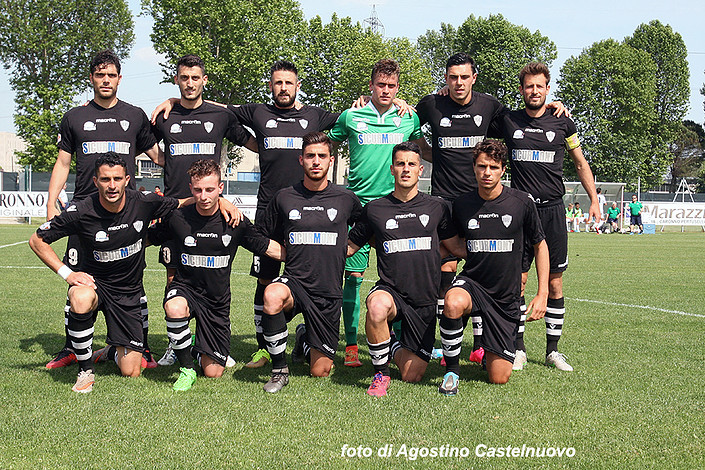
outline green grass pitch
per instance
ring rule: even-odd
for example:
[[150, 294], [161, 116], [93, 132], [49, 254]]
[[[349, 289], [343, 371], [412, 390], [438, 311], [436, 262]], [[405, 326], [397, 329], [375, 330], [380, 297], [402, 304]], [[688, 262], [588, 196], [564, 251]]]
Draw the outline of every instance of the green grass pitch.
[[[114, 364], [98, 364], [95, 391], [83, 396], [71, 391], [77, 368], [47, 370], [43, 366], [63, 344], [63, 306], [67, 285], [34, 257], [26, 242], [36, 226], [0, 226], [0, 469], [72, 469], [351, 468], [635, 468], [702, 468], [705, 457], [705, 306], [705, 233], [693, 232], [637, 236], [570, 234], [570, 266], [565, 276], [566, 324], [560, 345], [576, 372], [564, 373], [544, 367], [545, 327], [542, 321], [527, 325], [528, 366], [502, 386], [489, 385], [480, 368], [467, 362], [473, 335], [466, 329], [459, 395], [447, 399], [436, 392], [444, 369], [433, 360], [421, 384], [403, 384], [394, 366], [389, 397], [376, 400], [364, 394], [372, 372], [361, 322], [359, 341], [363, 368], [343, 368], [341, 343], [333, 375], [325, 379], [309, 378], [305, 365], [293, 365], [290, 385], [274, 396], [261, 391], [270, 369], [251, 370], [241, 367], [255, 348], [251, 303], [255, 280], [248, 276], [250, 257], [244, 250], [237, 255], [232, 272], [232, 354], [239, 364], [218, 380], [200, 377], [190, 392], [177, 394], [170, 389], [177, 376], [177, 366], [148, 370], [138, 379], [120, 378]], [[145, 285], [150, 303], [150, 343], [159, 358], [167, 344], [161, 301], [165, 276], [154, 248], [149, 248]], [[572, 457], [477, 457], [476, 449], [523, 447], [575, 450]], [[452, 447], [468, 450], [469, 455], [458, 457], [424, 455]], [[95, 349], [105, 345], [105, 323], [101, 316], [96, 324]], [[293, 346], [293, 331], [300, 317], [290, 324], [289, 349]], [[376, 278], [371, 267], [363, 295]], [[378, 457], [379, 447], [390, 449], [389, 457]], [[358, 447], [373, 456], [355, 456]], [[63, 254], [61, 241], [54, 247]]]

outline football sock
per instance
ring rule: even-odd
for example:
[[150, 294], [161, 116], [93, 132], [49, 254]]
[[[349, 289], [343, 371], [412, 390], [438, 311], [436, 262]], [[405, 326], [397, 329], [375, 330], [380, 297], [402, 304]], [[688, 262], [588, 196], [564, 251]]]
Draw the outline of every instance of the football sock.
[[350, 275], [346, 277], [343, 289], [343, 300], [342, 309], [345, 332], [346, 346], [357, 345], [357, 334], [359, 322], [360, 310], [360, 288], [364, 278]]
[[443, 315], [439, 322], [441, 341], [443, 348], [443, 354], [445, 359], [447, 372], [453, 372], [459, 375], [460, 369], [459, 362], [464, 329], [462, 318], [454, 319], [450, 319]]
[[189, 322], [188, 318], [180, 318], [176, 319], [167, 317], [166, 322], [167, 334], [171, 342], [176, 356], [181, 366], [194, 369], [194, 361], [192, 355], [192, 334], [189, 326]]
[[481, 341], [483, 330], [482, 316], [471, 316], [473, 331], [473, 351], [479, 349], [481, 345]]
[[266, 346], [272, 360], [272, 369], [280, 369], [287, 366], [285, 354], [287, 343], [288, 332], [286, 325], [286, 319], [283, 310], [273, 315], [263, 314], [262, 323], [264, 338], [266, 342]]
[[146, 351], [150, 350], [148, 342], [148, 332], [149, 326], [147, 297], [145, 295], [140, 297], [141, 313], [142, 317], [143, 331], [143, 338], [144, 346], [143, 346]]
[[68, 322], [68, 335], [71, 341], [71, 346], [76, 356], [79, 366], [79, 370], [93, 370], [93, 362], [91, 361], [92, 351], [92, 343], [94, 331], [94, 327], [93, 312], [89, 312], [80, 314], [70, 310]]
[[388, 339], [379, 343], [371, 343], [368, 339], [368, 344], [371, 361], [373, 365], [375, 373], [380, 372], [386, 376], [390, 376], [389, 362], [390, 354], [390, 339]]
[[258, 349], [266, 349], [266, 342], [264, 338], [262, 327], [262, 321], [264, 297], [264, 291], [267, 286], [257, 281], [254, 297], [254, 322]]
[[549, 298], [547, 302], [547, 308], [545, 317], [547, 345], [546, 346], [546, 353], [547, 355], [554, 351], [557, 351], [558, 342], [561, 336], [565, 313], [564, 298], [563, 297], [556, 299]]
[[71, 341], [69, 337], [68, 330], [70, 303], [68, 296], [66, 298], [66, 302], [64, 310], [65, 335], [65, 342], [64, 349], [71, 349]]
[[520, 350], [525, 351], [524, 335], [526, 318], [526, 314], [527, 308], [525, 302], [525, 297], [521, 295], [520, 300], [520, 310], [521, 314], [516, 338], [515, 343], [516, 350]]

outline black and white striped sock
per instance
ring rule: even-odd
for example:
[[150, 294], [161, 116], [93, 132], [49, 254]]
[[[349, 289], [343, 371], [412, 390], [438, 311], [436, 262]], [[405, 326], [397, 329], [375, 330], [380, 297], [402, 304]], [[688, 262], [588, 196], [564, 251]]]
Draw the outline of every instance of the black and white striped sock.
[[379, 343], [371, 343], [368, 339], [368, 344], [371, 361], [374, 367], [375, 373], [380, 372], [386, 376], [390, 376], [389, 362], [390, 356], [390, 339], [387, 339]]
[[554, 351], [557, 351], [557, 346], [561, 336], [564, 322], [565, 311], [564, 298], [562, 297], [557, 299], [553, 299], [549, 298], [547, 302], [547, 308], [545, 317], [547, 345], [546, 346], [546, 353], [547, 355]]
[[94, 317], [93, 312], [89, 312], [80, 314], [70, 310], [69, 315], [67, 332], [71, 342], [71, 346], [76, 356], [79, 366], [79, 370], [93, 370], [93, 364], [91, 360], [92, 352], [92, 345], [94, 330]]
[[287, 345], [288, 333], [285, 316], [283, 311], [273, 315], [263, 314], [262, 319], [262, 325], [264, 337], [266, 342], [266, 346], [272, 360], [272, 369], [280, 369], [287, 366], [285, 353]]
[[524, 340], [524, 335], [526, 318], [526, 314], [527, 308], [525, 302], [525, 297], [521, 295], [520, 300], [520, 310], [521, 314], [519, 323], [518, 330], [515, 342], [515, 346], [516, 350], [526, 351]]
[[176, 319], [166, 317], [166, 323], [167, 333], [179, 363], [183, 367], [192, 369], [195, 368], [194, 361], [191, 353], [192, 349], [192, 334], [189, 325], [189, 318], [180, 318]]
[[464, 328], [462, 318], [453, 319], [443, 316], [440, 320], [439, 325], [442, 347], [443, 345], [443, 353], [446, 364], [446, 371], [458, 374], [460, 370], [459, 363]]

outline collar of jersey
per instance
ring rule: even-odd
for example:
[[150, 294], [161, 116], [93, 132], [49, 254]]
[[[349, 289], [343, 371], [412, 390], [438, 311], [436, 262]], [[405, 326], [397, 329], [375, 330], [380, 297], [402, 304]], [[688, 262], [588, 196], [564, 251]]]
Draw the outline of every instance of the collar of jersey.
[[366, 107], [370, 107], [371, 109], [377, 116], [378, 123], [384, 123], [384, 121], [387, 115], [394, 112], [395, 114], [397, 111], [397, 107], [393, 103], [388, 111], [381, 115], [380, 115], [378, 110], [377, 109], [374, 105], [371, 99], [370, 100], [367, 104]]

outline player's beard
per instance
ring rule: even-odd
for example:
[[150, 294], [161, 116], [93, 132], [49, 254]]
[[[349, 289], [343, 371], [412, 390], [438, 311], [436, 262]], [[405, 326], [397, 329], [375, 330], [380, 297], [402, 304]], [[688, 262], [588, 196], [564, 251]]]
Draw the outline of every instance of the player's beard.
[[282, 108], [289, 108], [294, 104], [296, 97], [291, 95], [273, 95], [273, 99], [277, 107]]
[[526, 108], [533, 110], [538, 110], [540, 109], [544, 106], [546, 99], [545, 97], [538, 102], [525, 101], [525, 104]]

